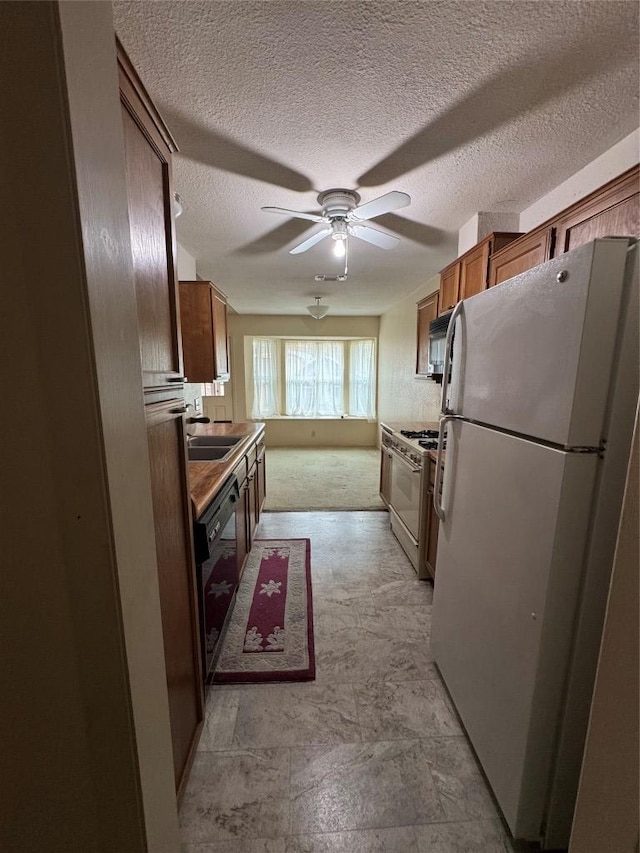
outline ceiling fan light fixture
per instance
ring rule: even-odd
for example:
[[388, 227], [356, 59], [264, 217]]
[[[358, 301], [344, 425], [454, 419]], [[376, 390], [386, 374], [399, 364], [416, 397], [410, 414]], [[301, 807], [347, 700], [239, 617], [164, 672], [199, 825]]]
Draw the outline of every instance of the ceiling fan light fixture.
[[311, 316], [318, 320], [322, 319], [326, 315], [328, 311], [330, 306], [320, 305], [320, 301], [322, 297], [314, 297], [316, 303], [306, 307], [306, 309]]
[[333, 248], [333, 253], [335, 257], [340, 258], [345, 257], [346, 251], [346, 237], [344, 238], [335, 240]]

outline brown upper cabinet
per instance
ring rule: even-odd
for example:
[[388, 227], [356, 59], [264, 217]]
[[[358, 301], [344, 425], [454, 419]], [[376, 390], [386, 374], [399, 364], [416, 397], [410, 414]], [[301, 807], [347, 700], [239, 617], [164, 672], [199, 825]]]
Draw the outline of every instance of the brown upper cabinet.
[[614, 236], [627, 236], [640, 237], [640, 187], [639, 183], [640, 167], [637, 166], [602, 187], [565, 211], [559, 216], [556, 223], [557, 235], [555, 255], [561, 254], [599, 237]]
[[639, 183], [640, 167], [636, 166], [609, 182], [498, 252], [490, 259], [489, 286], [496, 285], [543, 262], [599, 237], [616, 236], [640, 237], [640, 187]]
[[144, 388], [150, 390], [182, 384], [182, 357], [179, 335], [179, 313], [177, 304], [176, 241], [173, 220], [171, 215], [172, 153], [177, 151], [177, 146], [150, 99], [121, 46], [119, 52], [120, 91], [124, 137], [130, 233], [137, 306], [139, 338]]
[[438, 308], [438, 314], [445, 313], [453, 308], [459, 299], [460, 285], [460, 265], [457, 261], [441, 272], [441, 277]]
[[431, 321], [435, 319], [438, 315], [438, 305], [439, 293], [437, 290], [417, 303], [417, 352], [416, 375], [427, 375], [429, 362], [429, 328]]
[[550, 227], [545, 229], [525, 235], [494, 255], [489, 261], [489, 287], [496, 285], [549, 259], [552, 251], [555, 229]]
[[486, 289], [488, 285], [489, 262], [493, 254], [519, 237], [520, 233], [502, 232], [494, 232], [487, 236], [441, 272], [441, 278], [439, 308], [439, 314], [445, 313], [452, 309], [459, 300], [468, 298]]
[[194, 383], [206, 383], [214, 381], [228, 381], [230, 377], [227, 334], [227, 303], [225, 295], [209, 281], [180, 281], [180, 305], [185, 373], [188, 381]]

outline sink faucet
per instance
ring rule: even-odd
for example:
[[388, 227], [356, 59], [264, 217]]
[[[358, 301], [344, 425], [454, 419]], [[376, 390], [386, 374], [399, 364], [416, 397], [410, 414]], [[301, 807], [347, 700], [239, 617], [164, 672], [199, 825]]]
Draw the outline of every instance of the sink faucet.
[[[187, 416], [185, 420], [187, 425], [198, 424], [207, 424], [211, 422], [209, 417], [203, 416]], [[193, 437], [193, 432], [192, 434], [187, 427], [187, 442], [189, 442], [189, 439]], [[193, 404], [186, 404], [187, 414], [190, 408], [195, 411]]]

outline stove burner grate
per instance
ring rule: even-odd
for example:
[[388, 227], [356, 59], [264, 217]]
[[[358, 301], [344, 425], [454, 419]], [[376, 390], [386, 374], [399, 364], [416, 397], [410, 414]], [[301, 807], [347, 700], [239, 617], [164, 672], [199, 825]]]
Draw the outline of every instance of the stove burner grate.
[[[426, 449], [433, 450], [437, 449], [438, 444], [436, 439], [430, 438], [432, 439], [420, 440], [419, 439], [418, 444], [422, 447]], [[443, 443], [443, 449], [446, 449], [446, 439]]]
[[414, 439], [418, 439], [437, 438], [438, 434], [438, 430], [428, 429], [424, 429], [420, 430], [400, 430], [400, 434], [407, 438]]

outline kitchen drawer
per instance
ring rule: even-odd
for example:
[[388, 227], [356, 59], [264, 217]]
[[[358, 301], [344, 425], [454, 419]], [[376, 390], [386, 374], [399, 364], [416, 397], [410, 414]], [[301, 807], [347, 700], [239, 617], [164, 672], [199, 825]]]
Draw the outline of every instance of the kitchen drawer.
[[242, 485], [246, 479], [247, 475], [247, 461], [245, 455], [236, 466], [233, 471], [233, 473], [237, 478], [239, 484]]
[[256, 464], [257, 454], [257, 448], [254, 444], [247, 452], [246, 457], [247, 471], [251, 471], [252, 467]]

